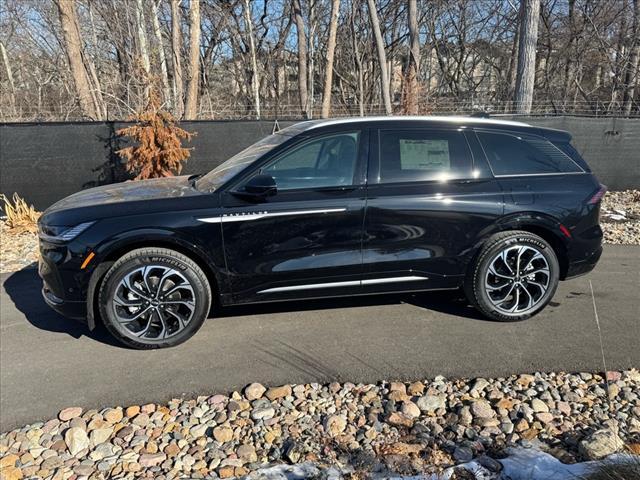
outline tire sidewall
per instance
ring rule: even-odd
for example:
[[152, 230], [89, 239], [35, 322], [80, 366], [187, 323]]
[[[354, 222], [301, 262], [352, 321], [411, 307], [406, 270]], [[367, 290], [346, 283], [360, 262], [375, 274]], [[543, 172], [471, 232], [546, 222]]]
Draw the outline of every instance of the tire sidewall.
[[[474, 281], [474, 294], [482, 310], [489, 316], [494, 319], [511, 321], [524, 320], [534, 315], [545, 307], [554, 295], [559, 282], [560, 267], [555, 253], [550, 245], [540, 237], [530, 234], [523, 233], [512, 236], [502, 240], [491, 246], [481, 257], [476, 269]], [[544, 256], [549, 266], [549, 285], [546, 292], [538, 303], [529, 309], [518, 313], [510, 313], [499, 310], [492, 303], [485, 289], [485, 278], [490, 264], [499, 252], [514, 246], [527, 246], [535, 248]]]
[[[121, 263], [117, 262], [107, 274], [100, 289], [99, 298], [100, 312], [106, 327], [112, 335], [128, 346], [139, 349], [150, 349], [174, 346], [184, 342], [196, 333], [208, 315], [211, 303], [211, 296], [208, 284], [201, 271], [197, 272], [194, 268], [180, 258], [169, 253], [148, 253], [139, 252]], [[112, 299], [123, 277], [132, 271], [147, 265], [157, 265], [174, 268], [187, 278], [193, 288], [196, 305], [191, 319], [185, 329], [177, 334], [163, 341], [149, 343], [141, 342], [127, 335], [117, 326], [118, 322], [115, 317]]]

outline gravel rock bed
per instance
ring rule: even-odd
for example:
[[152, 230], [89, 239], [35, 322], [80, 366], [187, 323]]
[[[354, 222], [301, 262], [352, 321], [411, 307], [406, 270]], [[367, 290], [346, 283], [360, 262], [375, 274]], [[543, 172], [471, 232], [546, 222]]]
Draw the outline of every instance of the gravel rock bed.
[[603, 200], [601, 208], [601, 223], [604, 233], [604, 240], [606, 243], [619, 244], [640, 244], [640, 190], [621, 191], [607, 192]]
[[640, 371], [631, 370], [601, 374], [534, 373], [494, 379], [436, 379], [406, 383], [356, 384], [348, 383], [289, 385], [267, 388], [259, 384], [251, 384], [241, 391], [191, 399], [175, 399], [164, 405], [152, 404], [84, 411], [78, 407], [65, 408], [57, 418], [0, 434], [1, 474], [8, 478], [96, 479], [111, 478], [239, 478], [267, 465], [312, 462], [333, 467], [360, 478], [374, 472], [392, 472], [403, 475], [432, 472], [475, 459], [492, 469], [505, 447], [526, 446], [540, 448], [566, 463], [587, 459], [599, 459], [623, 448], [640, 449]]
[[37, 234], [26, 231], [15, 233], [8, 228], [4, 220], [0, 220], [0, 273], [17, 271], [36, 264], [39, 258], [39, 254]]

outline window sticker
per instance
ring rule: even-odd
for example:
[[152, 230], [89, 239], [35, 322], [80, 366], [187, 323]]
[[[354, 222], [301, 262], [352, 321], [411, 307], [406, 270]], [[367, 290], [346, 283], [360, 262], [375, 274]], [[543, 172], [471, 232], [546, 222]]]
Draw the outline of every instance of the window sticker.
[[450, 170], [450, 158], [448, 140], [405, 139], [400, 139], [400, 157], [402, 170]]

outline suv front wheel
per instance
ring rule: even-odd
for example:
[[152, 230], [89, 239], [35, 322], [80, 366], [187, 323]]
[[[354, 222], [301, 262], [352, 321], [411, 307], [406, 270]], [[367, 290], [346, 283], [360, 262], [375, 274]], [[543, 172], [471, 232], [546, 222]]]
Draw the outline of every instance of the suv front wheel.
[[210, 286], [205, 274], [197, 264], [181, 253], [166, 248], [142, 248], [131, 251], [116, 261], [106, 274], [100, 288], [98, 299], [103, 322], [110, 333], [127, 346], [138, 349], [150, 349], [174, 346], [185, 341], [195, 334], [202, 325], [210, 310], [212, 298]]
[[559, 281], [559, 263], [553, 248], [541, 237], [525, 231], [510, 231], [497, 234], [489, 238], [482, 248], [465, 281], [465, 292], [470, 302], [487, 317], [499, 321], [513, 321], [527, 319], [542, 310], [553, 297]]

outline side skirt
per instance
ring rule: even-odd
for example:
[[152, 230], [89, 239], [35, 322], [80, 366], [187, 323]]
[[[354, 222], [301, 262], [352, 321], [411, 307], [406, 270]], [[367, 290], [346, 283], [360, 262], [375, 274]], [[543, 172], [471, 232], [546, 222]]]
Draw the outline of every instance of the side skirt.
[[341, 298], [358, 296], [359, 297], [382, 295], [395, 295], [413, 293], [437, 291], [452, 291], [461, 289], [461, 284], [460, 286], [441, 288], [431, 288], [411, 289], [399, 291], [398, 290], [378, 291], [367, 291], [359, 293], [336, 295], [312, 295], [293, 298], [272, 299], [257, 301], [252, 301], [234, 302], [231, 297], [231, 295], [220, 295], [220, 301], [221, 305], [225, 306], [256, 305], [270, 303], [295, 302], [299, 301], [324, 299], [333, 298]]

